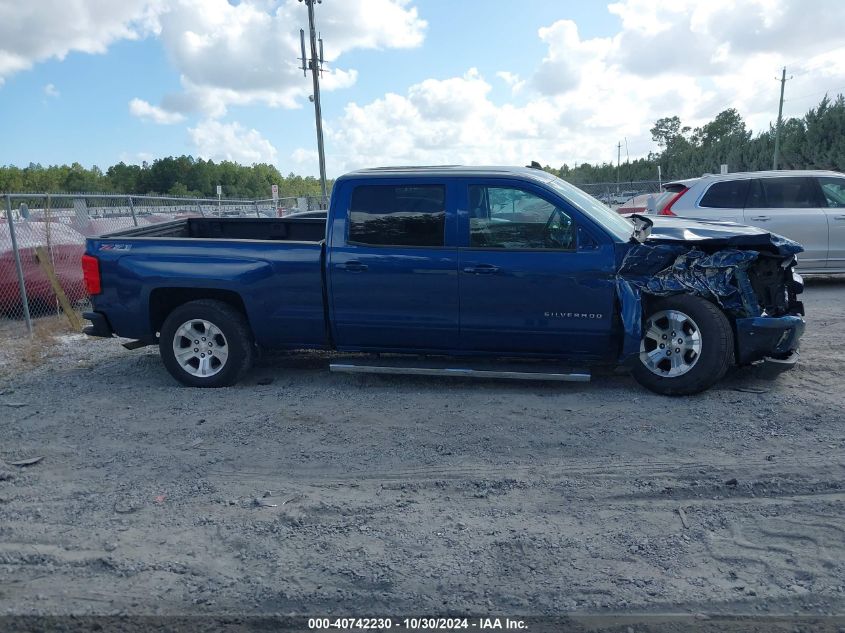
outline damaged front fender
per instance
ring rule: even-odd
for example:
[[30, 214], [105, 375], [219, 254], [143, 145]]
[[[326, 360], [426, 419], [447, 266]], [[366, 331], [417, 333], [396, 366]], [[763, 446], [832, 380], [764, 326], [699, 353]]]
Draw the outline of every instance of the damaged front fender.
[[[620, 307], [624, 334], [620, 359], [626, 360], [639, 352], [642, 333], [643, 295], [666, 296], [677, 294], [691, 294], [705, 298], [719, 305], [738, 325], [743, 322], [743, 330], [737, 330], [740, 363], [757, 353], [742, 354], [748, 346], [744, 341], [749, 331], [758, 329], [760, 321], [769, 321], [771, 316], [779, 316], [795, 304], [794, 294], [799, 292], [792, 283], [792, 267], [795, 263], [794, 254], [803, 250], [801, 246], [785, 238], [754, 229], [752, 234], [741, 232], [741, 237], [751, 241], [756, 248], [740, 248], [740, 237], [720, 226], [715, 235], [683, 240], [678, 238], [685, 233], [676, 229], [675, 234], [654, 234], [642, 244], [628, 244], [617, 275], [615, 285]], [[755, 323], [751, 330], [746, 330], [746, 321]], [[802, 327], [793, 340], [801, 335]], [[765, 341], [759, 349], [766, 348]], [[762, 292], [755, 291], [755, 284]]]

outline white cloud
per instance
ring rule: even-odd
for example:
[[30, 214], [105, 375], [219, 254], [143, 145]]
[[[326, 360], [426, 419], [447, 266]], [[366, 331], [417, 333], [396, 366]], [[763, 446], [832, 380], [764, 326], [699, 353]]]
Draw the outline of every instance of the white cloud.
[[319, 159], [317, 150], [298, 148], [292, 152], [290, 159], [296, 164], [301, 165], [312, 163], [316, 163]]
[[[547, 101], [541, 100], [522, 106], [497, 106], [488, 98], [492, 87], [474, 68], [462, 76], [439, 80], [430, 79], [410, 87], [405, 95], [391, 93], [367, 105], [348, 104], [341, 119], [328, 123], [326, 130], [330, 145], [328, 159], [333, 173], [362, 166], [423, 163], [525, 164], [532, 159], [557, 153], [555, 147], [561, 136], [554, 121], [556, 113]], [[343, 153], [333, 152], [331, 148], [343, 148]]]
[[137, 39], [157, 30], [156, 17], [161, 8], [160, 0], [121, 0], [117, 2], [110, 0], [0, 0], [0, 85], [11, 75], [30, 68], [35, 64], [53, 58], [61, 60], [72, 51], [88, 53], [103, 53], [111, 43], [123, 39]]
[[[311, 92], [311, 80], [303, 76], [299, 66], [300, 48], [299, 29], [307, 24], [306, 6], [296, 0], [285, 0], [279, 4], [260, 0], [246, 0], [234, 5], [225, 0], [173, 0], [172, 6], [160, 16], [161, 40], [181, 78], [183, 92], [165, 96], [160, 105], [163, 109], [179, 113], [200, 112], [209, 117], [222, 117], [230, 105], [262, 104], [272, 107], [296, 108]], [[324, 52], [327, 65], [321, 84], [323, 90], [330, 91], [351, 86], [357, 79], [357, 71], [338, 67], [333, 63], [349, 50], [367, 48], [409, 48], [421, 45], [427, 24], [408, 0], [343, 0], [315, 8], [317, 24], [325, 43]]]
[[298, 147], [290, 155], [288, 161], [285, 162], [285, 167], [282, 172], [291, 172], [299, 174], [316, 174], [318, 170], [319, 160], [318, 153], [316, 149]]
[[733, 0], [671, 0], [625, 0], [609, 5], [609, 10], [620, 17], [623, 28], [615, 39], [612, 59], [629, 71], [642, 75], [681, 72], [697, 75], [714, 75], [733, 74], [738, 70], [735, 65], [756, 54], [780, 54], [788, 58], [807, 59], [831, 49], [843, 47], [842, 26], [845, 21], [845, 3], [840, 0], [813, 0], [812, 4], [792, 0], [743, 0], [740, 4]]
[[585, 67], [593, 61], [601, 58], [611, 43], [609, 39], [597, 38], [584, 41], [580, 39], [577, 26], [572, 20], [559, 20], [548, 27], [540, 28], [538, 32], [540, 38], [548, 47], [548, 52], [533, 76], [533, 85], [540, 93], [548, 95], [562, 94], [576, 87], [580, 80]]
[[60, 96], [59, 90], [58, 90], [53, 83], [49, 83], [44, 86], [44, 91], [45, 95], [49, 97], [56, 98]]
[[428, 79], [419, 84], [410, 87], [408, 91], [408, 101], [413, 105], [423, 118], [432, 121], [450, 122], [463, 120], [472, 115], [476, 103], [484, 101], [490, 89], [489, 84], [482, 80], [477, 69], [472, 68], [462, 77], [443, 80]]
[[[182, 81], [182, 92], [165, 96], [157, 106], [163, 111], [182, 114], [193, 112], [215, 117], [223, 116], [229, 105], [257, 104], [294, 108], [311, 92], [311, 83], [298, 69], [300, 27], [308, 27], [306, 6], [297, 0], [243, 0], [234, 4], [226, 0], [25, 0], [0, 0], [0, 86], [5, 78], [50, 58], [62, 59], [72, 51], [103, 54], [112, 42], [157, 34]], [[355, 84], [357, 72], [334, 64], [348, 50], [413, 48], [422, 44], [427, 24], [409, 0], [338, 0], [315, 7], [317, 24], [325, 43], [326, 72], [321, 87], [328, 92]]]
[[183, 121], [185, 117], [181, 113], [168, 111], [137, 98], [133, 98], [129, 103], [129, 110], [132, 115], [145, 120], [160, 124], [174, 124]]
[[189, 128], [188, 132], [192, 142], [197, 147], [197, 156], [208, 159], [236, 161], [243, 164], [262, 163], [275, 163], [277, 156], [277, 149], [255, 129], [246, 129], [239, 122], [223, 123], [217, 120], [210, 119], [199, 122], [195, 128]]
[[821, 0], [811, 8], [789, 0], [747, 0], [739, 11], [734, 0], [623, 0], [608, 7], [621, 21], [619, 31], [606, 37], [581, 39], [576, 23], [562, 19], [537, 31], [548, 50], [535, 69], [526, 71], [524, 80], [508, 68], [495, 74], [512, 88], [513, 104], [493, 101], [490, 83], [472, 68], [463, 75], [430, 79], [364, 104], [350, 103], [340, 118], [327, 122], [327, 157], [330, 173], [376, 164], [435, 164], [440, 163], [527, 164], [531, 159], [554, 165], [616, 160], [616, 145], [626, 139], [632, 159], [657, 149], [648, 132], [658, 117], [679, 115], [686, 125], [699, 126], [726, 108], [736, 107], [754, 131], [766, 129], [777, 113], [778, 84], [773, 80], [784, 64], [796, 77], [787, 86], [785, 116], [801, 115], [818, 101], [826, 89], [845, 87], [845, 43], [841, 36], [841, 24], [845, 23], [845, 1]]
[[498, 77], [508, 85], [514, 93], [518, 92], [524, 86], [524, 82], [518, 74], [508, 71], [500, 71], [495, 74]]

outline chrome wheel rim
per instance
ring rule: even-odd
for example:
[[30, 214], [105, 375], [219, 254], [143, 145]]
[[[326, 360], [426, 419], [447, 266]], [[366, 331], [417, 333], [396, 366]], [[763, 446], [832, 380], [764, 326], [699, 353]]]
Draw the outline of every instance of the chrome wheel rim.
[[177, 328], [172, 342], [174, 356], [181, 369], [193, 376], [203, 378], [212, 376], [220, 372], [224, 367], [227, 361], [229, 353], [228, 343], [220, 328], [207, 320], [193, 319], [185, 322]]
[[685, 374], [693, 368], [700, 358], [702, 346], [700, 330], [694, 320], [684, 313], [676, 310], [662, 310], [650, 316], [645, 323], [640, 349], [640, 361], [653, 373], [659, 376], [674, 378]]

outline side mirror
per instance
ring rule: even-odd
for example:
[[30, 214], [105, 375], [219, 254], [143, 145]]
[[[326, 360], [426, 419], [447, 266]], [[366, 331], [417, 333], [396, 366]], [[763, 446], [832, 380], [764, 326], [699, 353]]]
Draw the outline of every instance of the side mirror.
[[27, 203], [21, 203], [19, 209], [20, 215], [23, 219], [27, 220], [30, 218], [30, 214]]

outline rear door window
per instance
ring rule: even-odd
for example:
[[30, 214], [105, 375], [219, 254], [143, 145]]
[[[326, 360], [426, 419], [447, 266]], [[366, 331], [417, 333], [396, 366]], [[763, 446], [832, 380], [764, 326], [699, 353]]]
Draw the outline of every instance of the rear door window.
[[777, 177], [758, 179], [752, 182], [745, 208], [765, 208], [769, 209], [784, 208], [814, 208], [819, 206], [813, 181], [807, 177]]
[[741, 209], [744, 207], [749, 187], [749, 180], [746, 179], [742, 180], [733, 180], [717, 182], [710, 186], [699, 203], [699, 207], [714, 208], [722, 208]]
[[845, 208], [845, 178], [827, 177], [820, 177], [818, 180], [827, 207], [832, 208]]
[[446, 185], [366, 185], [357, 187], [353, 190], [349, 213], [348, 242], [365, 245], [435, 247], [443, 246], [446, 211]]

